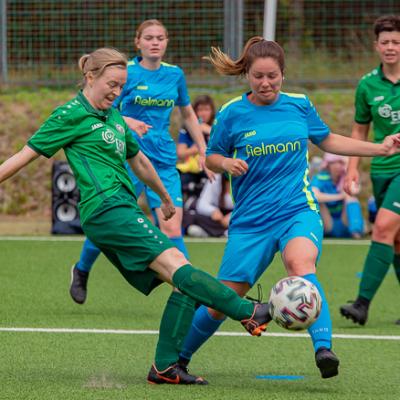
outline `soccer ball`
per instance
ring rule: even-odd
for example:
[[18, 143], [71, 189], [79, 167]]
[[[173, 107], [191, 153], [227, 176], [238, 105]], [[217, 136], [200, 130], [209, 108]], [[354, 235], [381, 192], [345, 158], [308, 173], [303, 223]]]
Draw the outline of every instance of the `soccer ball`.
[[269, 301], [270, 303], [270, 313], [274, 321], [283, 328], [290, 330], [300, 330], [307, 329], [318, 317], [321, 311], [322, 301], [321, 297], [316, 287], [310, 282], [298, 276], [291, 276], [282, 279], [275, 284], [271, 290]]

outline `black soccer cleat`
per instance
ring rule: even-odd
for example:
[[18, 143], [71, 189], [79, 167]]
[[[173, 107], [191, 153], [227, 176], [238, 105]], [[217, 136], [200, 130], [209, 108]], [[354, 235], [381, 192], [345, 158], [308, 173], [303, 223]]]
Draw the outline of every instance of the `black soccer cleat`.
[[240, 322], [248, 332], [253, 336], [261, 336], [262, 332], [266, 331], [267, 324], [272, 320], [272, 318], [269, 311], [270, 307], [269, 303], [254, 303], [254, 310], [252, 315], [249, 319], [245, 319]]
[[325, 379], [333, 377], [338, 375], [339, 360], [335, 354], [329, 349], [324, 347], [320, 347], [315, 354], [315, 358], [316, 364], [319, 369], [321, 373], [321, 377]]
[[178, 364], [174, 364], [162, 371], [157, 370], [154, 364], [153, 364], [149, 372], [147, 379], [148, 383], [153, 384], [164, 384], [187, 385], [206, 385], [209, 383], [203, 378], [198, 376], [190, 375], [187, 368], [182, 366]]
[[87, 295], [87, 284], [89, 273], [80, 270], [76, 268], [76, 264], [72, 266], [71, 273], [71, 277], [70, 294], [72, 298], [76, 303], [81, 304], [85, 302]]
[[340, 314], [348, 319], [350, 319], [355, 323], [357, 323], [361, 325], [365, 325], [368, 317], [368, 304], [357, 299], [357, 300], [353, 302], [349, 302], [349, 303], [340, 307]]

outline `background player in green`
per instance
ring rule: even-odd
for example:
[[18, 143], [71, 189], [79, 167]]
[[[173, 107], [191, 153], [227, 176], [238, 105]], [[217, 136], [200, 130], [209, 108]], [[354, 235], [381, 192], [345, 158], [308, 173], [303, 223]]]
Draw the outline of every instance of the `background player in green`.
[[[339, 308], [341, 314], [364, 326], [367, 320], [369, 305], [383, 280], [392, 262], [397, 276], [400, 283], [400, 153], [389, 157], [375, 157], [371, 164], [371, 178], [378, 211], [372, 233], [372, 240], [364, 266], [357, 299], [353, 302]], [[373, 123], [374, 142], [381, 143], [386, 136], [400, 132], [400, 15], [379, 17], [374, 23], [374, 32], [376, 37], [375, 48], [379, 56], [381, 63], [378, 67], [363, 77], [357, 86], [355, 101], [355, 120], [352, 131], [352, 137], [364, 141], [368, 140], [368, 134], [371, 122]], [[349, 163], [347, 175], [345, 179], [345, 189], [350, 195], [359, 183], [359, 157], [352, 157]]]
[[[180, 110], [185, 124], [199, 149], [200, 157], [200, 164], [204, 165], [205, 142], [196, 116], [191, 105], [183, 71], [177, 66], [168, 64], [162, 61], [168, 45], [168, 32], [165, 26], [157, 20], [152, 19], [142, 22], [137, 29], [135, 39], [135, 46], [140, 52], [140, 56], [134, 58], [128, 62], [128, 76], [126, 84], [120, 96], [115, 100], [114, 104], [120, 111], [131, 132], [138, 142], [141, 150], [151, 161], [173, 201], [177, 213], [167, 221], [162, 220], [161, 202], [157, 194], [135, 176], [127, 165], [128, 171], [138, 196], [145, 190], [148, 205], [155, 215], [162, 232], [166, 234], [176, 246], [180, 250], [188, 257], [187, 251], [182, 236], [182, 227], [183, 203], [180, 177], [176, 167], [177, 156], [175, 143], [169, 131], [171, 113], [176, 105]], [[87, 283], [90, 270], [101, 251], [86, 239], [79, 260], [75, 265], [72, 271], [72, 278], [70, 293], [74, 301], [80, 304], [84, 303], [87, 295]]]
[[130, 284], [146, 295], [164, 281], [179, 289], [173, 292], [168, 301], [162, 319], [154, 363], [147, 378], [150, 383], [195, 384], [206, 384], [206, 380], [188, 374], [186, 369], [176, 364], [183, 339], [190, 325], [196, 302], [218, 309], [242, 323], [251, 334], [260, 334], [269, 320], [268, 304], [253, 303], [242, 299], [234, 292], [209, 275], [191, 266], [185, 257], [163, 233], [148, 220], [136, 203], [136, 195], [124, 164], [127, 159], [137, 176], [161, 197], [163, 217], [167, 219], [174, 215], [175, 209], [170, 197], [149, 160], [140, 150], [127, 125], [117, 110], [111, 107], [114, 100], [120, 93], [127, 79], [127, 61], [124, 55], [113, 49], [102, 48], [80, 58], [79, 65], [84, 77], [83, 88], [75, 98], [55, 110], [40, 128], [29, 140], [27, 146], [0, 165], [0, 183], [13, 175], [30, 162], [42, 155], [49, 158], [63, 148], [76, 178], [81, 195], [80, 211], [83, 230], [90, 239], [118, 269]]

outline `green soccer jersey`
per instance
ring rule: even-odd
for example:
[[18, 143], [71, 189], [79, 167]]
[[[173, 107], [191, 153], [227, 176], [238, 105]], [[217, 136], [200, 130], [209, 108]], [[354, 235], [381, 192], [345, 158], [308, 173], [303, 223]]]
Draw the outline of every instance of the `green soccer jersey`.
[[[375, 143], [381, 143], [386, 136], [400, 132], [400, 81], [394, 83], [388, 80], [384, 75], [382, 70], [382, 66], [380, 66], [361, 78], [356, 91], [355, 102], [355, 121], [360, 124], [364, 124], [373, 123], [373, 139]], [[374, 157], [371, 164], [371, 173], [376, 173], [381, 174], [392, 173], [400, 170], [400, 154], [396, 154], [388, 157]]]
[[129, 129], [122, 117], [116, 109], [112, 108], [103, 111], [94, 109], [81, 91], [76, 97], [64, 105], [57, 108], [33, 136], [28, 141], [28, 146], [38, 153], [48, 158], [52, 157], [62, 147], [77, 181], [81, 196], [80, 213], [82, 224], [93, 213], [104, 200], [118, 192], [123, 185], [136, 199], [135, 191], [124, 164], [125, 160], [135, 156], [139, 150], [138, 144], [131, 134]]

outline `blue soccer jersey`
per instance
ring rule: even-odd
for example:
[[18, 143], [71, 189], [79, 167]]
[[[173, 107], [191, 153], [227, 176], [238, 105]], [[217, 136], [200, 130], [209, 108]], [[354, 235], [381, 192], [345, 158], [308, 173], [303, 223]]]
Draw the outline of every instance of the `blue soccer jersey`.
[[128, 63], [128, 78], [120, 97], [115, 101], [114, 106], [118, 108], [123, 116], [131, 117], [144, 122], [152, 126], [143, 138], [139, 138], [136, 133], [133, 133], [139, 144], [142, 151], [153, 161], [169, 165], [175, 165], [177, 157], [175, 143], [169, 132], [171, 112], [175, 106], [186, 106], [190, 104], [184, 73], [178, 66], [162, 63], [158, 70], [147, 70], [140, 65], [141, 57], [136, 57]]
[[231, 177], [231, 188], [235, 206], [231, 219], [230, 232], [256, 232], [268, 229], [269, 225], [288, 218], [304, 210], [319, 211], [317, 202], [309, 186], [308, 171], [308, 139], [317, 145], [329, 135], [330, 130], [320, 117], [307, 96], [300, 94], [280, 93], [278, 98], [272, 105], [259, 106], [249, 102], [247, 93], [222, 106], [214, 123], [206, 155], [219, 154], [227, 157], [244, 159], [250, 168], [245, 175], [238, 177]]
[[[334, 184], [328, 171], [322, 171], [317, 174], [312, 178], [311, 182], [311, 186], [317, 188], [321, 192], [327, 194], [339, 194], [340, 192]], [[325, 203], [332, 217], [336, 218], [341, 216], [343, 208], [343, 199], [338, 201], [333, 201]]]

